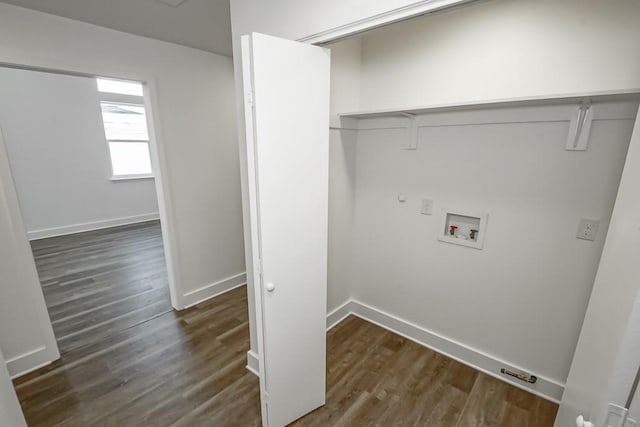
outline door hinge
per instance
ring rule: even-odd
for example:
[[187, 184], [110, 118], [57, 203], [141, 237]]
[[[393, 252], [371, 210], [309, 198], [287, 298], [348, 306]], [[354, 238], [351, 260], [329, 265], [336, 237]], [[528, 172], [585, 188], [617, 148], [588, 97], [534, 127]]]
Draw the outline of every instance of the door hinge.
[[251, 107], [254, 107], [254, 96], [253, 91], [249, 91], [251, 92], [247, 92], [246, 96], [246, 100], [247, 104]]

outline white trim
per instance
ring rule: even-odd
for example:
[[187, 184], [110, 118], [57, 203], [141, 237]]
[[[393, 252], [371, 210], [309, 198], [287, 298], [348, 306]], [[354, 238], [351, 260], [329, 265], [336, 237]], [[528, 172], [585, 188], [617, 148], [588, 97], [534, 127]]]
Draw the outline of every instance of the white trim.
[[349, 316], [353, 314], [354, 310], [354, 303], [351, 299], [340, 306], [330, 312], [327, 316], [326, 329], [328, 331], [335, 327]]
[[555, 104], [570, 104], [590, 99], [595, 102], [607, 102], [628, 101], [637, 102], [640, 97], [640, 88], [588, 92], [555, 94], [484, 100], [456, 102], [417, 106], [396, 107], [385, 109], [363, 110], [338, 113], [338, 118], [351, 118], [358, 119], [394, 115], [405, 113], [417, 115], [438, 112], [471, 109], [504, 108], [522, 106], [531, 106]]
[[[249, 287], [253, 292], [255, 326], [254, 330], [257, 342], [258, 372], [264, 372], [264, 353], [262, 283], [260, 247], [261, 249], [261, 238], [258, 214], [258, 203], [259, 193], [257, 176], [254, 116], [254, 97], [247, 94], [253, 93], [253, 35], [243, 35], [241, 39], [241, 65], [244, 107], [245, 133], [244, 144], [240, 144], [245, 153], [246, 174], [243, 178], [246, 185], [245, 191], [247, 204], [243, 203], [243, 215], [248, 214], [249, 230], [245, 228], [246, 246], [251, 249], [247, 270], [250, 271], [253, 283]], [[266, 426], [268, 422], [267, 402], [265, 398], [260, 398], [262, 423]], [[267, 396], [265, 376], [260, 376], [260, 396]]]
[[246, 273], [244, 272], [231, 276], [216, 282], [186, 293], [180, 297], [180, 304], [176, 309], [180, 310], [188, 308], [201, 302], [220, 295], [238, 287], [246, 285]]
[[145, 214], [97, 221], [69, 225], [65, 226], [29, 231], [27, 233], [29, 240], [34, 240], [71, 234], [96, 230], [148, 221], [157, 220], [161, 217], [158, 212]]
[[250, 349], [247, 353], [247, 363], [246, 368], [252, 373], [257, 376], [259, 376], [259, 361], [257, 353], [251, 350]]
[[[538, 377], [536, 384], [530, 384], [518, 381], [500, 373], [500, 368], [506, 368], [513, 371], [526, 371], [518, 366], [461, 343], [373, 307], [351, 299], [327, 314], [327, 331], [338, 325], [349, 316], [353, 315], [433, 350], [488, 375], [555, 403], [560, 403], [565, 384], [532, 373]], [[252, 351], [248, 351], [247, 368], [257, 376], [259, 371], [257, 363], [249, 357], [257, 358], [257, 354]]]
[[149, 179], [155, 179], [154, 175], [150, 174], [142, 174], [138, 175], [116, 175], [109, 177], [110, 181], [118, 182], [119, 181], [128, 181], [132, 180]]
[[[585, 98], [581, 97], [572, 100], [560, 101], [556, 99], [539, 99], [530, 102], [524, 101], [517, 101], [510, 103], [479, 105], [426, 109], [407, 109], [414, 115], [416, 124], [418, 128], [470, 125], [518, 123], [559, 122], [570, 123], [575, 117], [576, 101]], [[405, 129], [409, 126], [407, 118], [402, 116], [405, 110], [390, 110], [362, 114], [352, 113], [338, 116], [334, 115], [333, 124], [335, 129], [348, 129], [356, 131], [366, 131], [386, 129]], [[621, 95], [620, 99], [615, 100], [615, 96], [593, 97], [587, 97], [591, 100], [592, 120], [626, 119], [635, 120], [640, 93], [626, 100], [627, 95]], [[510, 105], [507, 110], [503, 107]]]
[[[99, 100], [101, 102], [123, 104], [143, 106], [144, 104], [144, 92], [142, 96], [133, 95], [119, 94], [108, 92], [103, 92], [97, 91]], [[143, 85], [143, 93], [144, 91], [144, 82], [136, 81], [128, 81], [131, 83], [137, 83]], [[118, 80], [116, 79], [108, 79], [111, 80]]]
[[475, 0], [423, 0], [409, 5], [391, 10], [327, 30], [298, 39], [297, 41], [314, 44], [325, 43], [343, 38], [371, 30], [375, 28], [419, 16], [471, 2]]
[[53, 353], [44, 346], [42, 346], [18, 356], [6, 360], [7, 369], [12, 379], [16, 378], [41, 368], [50, 364], [55, 360], [58, 359], [57, 351]]
[[143, 85], [144, 101], [149, 137], [149, 148], [157, 200], [158, 204], [165, 259], [167, 269], [171, 303], [174, 308], [178, 309], [179, 304], [178, 300], [182, 290], [180, 281], [181, 273], [180, 257], [176, 248], [177, 242], [176, 220], [171, 203], [171, 188], [165, 180], [169, 168], [165, 161], [167, 157], [164, 146], [164, 139], [159, 112], [159, 105], [157, 97], [158, 92], [154, 78], [149, 78]]
[[[18, 254], [18, 262], [17, 269], [21, 270], [19, 286], [24, 290], [26, 299], [22, 302], [34, 310], [30, 315], [37, 329], [38, 347], [11, 359], [7, 363], [7, 369], [13, 376], [29, 371], [59, 358], [60, 354], [47, 308], [30, 245], [26, 234], [24, 222], [20, 211], [18, 199], [9, 163], [1, 127], [0, 130], [0, 209], [6, 209], [8, 222], [9, 238], [13, 243]], [[13, 351], [24, 351], [22, 347]]]

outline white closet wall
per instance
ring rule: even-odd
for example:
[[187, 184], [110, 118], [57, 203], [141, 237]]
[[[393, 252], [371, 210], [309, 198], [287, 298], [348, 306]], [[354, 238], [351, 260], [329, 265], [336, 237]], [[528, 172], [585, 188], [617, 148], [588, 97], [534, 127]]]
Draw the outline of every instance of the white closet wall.
[[543, 97], [552, 95], [640, 88], [640, 54], [634, 41], [640, 40], [640, 27], [636, 24], [640, 13], [640, 2], [625, 0], [613, 3], [594, 0], [569, 0], [515, 1], [495, 0], [474, 3], [452, 10], [377, 29], [363, 37], [362, 50], [363, 67], [361, 109], [370, 109], [464, 103], [500, 99]]
[[[332, 192], [353, 193], [351, 244], [347, 244], [346, 223], [330, 216], [330, 236], [341, 236], [340, 255], [330, 254], [330, 263], [351, 249], [351, 265], [329, 276], [330, 311], [344, 297], [428, 330], [458, 348], [468, 349], [466, 361], [495, 372], [501, 363], [539, 375], [546, 396], [559, 400], [566, 380], [596, 272], [635, 118], [636, 104], [597, 105], [602, 115], [593, 124], [589, 150], [578, 153], [564, 150], [571, 116], [577, 105], [510, 109], [514, 119], [504, 120], [504, 111], [483, 111], [486, 123], [479, 125], [475, 111], [440, 114], [438, 120], [454, 125], [420, 128], [417, 151], [406, 151], [405, 119], [371, 119], [365, 126], [379, 129], [365, 131], [335, 130], [352, 154], [341, 167], [350, 173], [350, 180], [334, 181], [349, 188]], [[581, 86], [551, 85], [553, 79], [534, 79], [534, 91], [524, 80], [527, 71], [516, 67], [533, 66], [528, 57], [514, 65], [506, 60], [507, 71], [497, 68], [490, 51], [480, 49], [481, 43], [498, 47], [500, 58], [516, 50], [514, 44], [534, 45], [529, 31], [514, 32], [517, 41], [497, 40], [498, 35], [485, 31], [490, 20], [483, 4], [376, 30], [359, 37], [361, 51], [351, 53], [362, 61], [358, 66], [346, 67], [344, 56], [346, 42], [333, 44], [332, 96], [339, 96], [344, 104], [357, 105], [353, 110], [385, 109], [480, 100], [548, 95], [584, 90], [612, 90], [602, 83], [582, 81]], [[487, 240], [482, 251], [437, 242], [443, 207], [490, 213]], [[580, 217], [600, 219], [600, 230], [595, 243], [575, 239]], [[356, 70], [361, 74], [352, 91], [346, 93], [340, 82]], [[420, 215], [421, 198], [434, 199], [434, 216]], [[596, 44], [598, 50], [607, 51], [620, 40], [610, 36]], [[465, 56], [459, 55], [462, 46], [486, 37]], [[556, 72], [560, 76], [572, 69], [573, 60], [566, 60]], [[503, 34], [511, 29], [506, 20], [498, 20], [496, 32]], [[625, 20], [625, 4], [613, 12], [618, 20]], [[447, 31], [447, 26], [465, 26], [465, 32]], [[619, 83], [634, 84], [621, 70]], [[563, 3], [557, 13], [566, 17], [568, 5]], [[595, 24], [598, 19], [594, 13], [582, 18]], [[539, 49], [538, 57], [559, 55]], [[406, 195], [407, 203], [397, 203], [400, 192]], [[345, 200], [332, 199], [330, 206], [340, 206]], [[520, 93], [504, 83], [518, 83]], [[483, 63], [485, 73], [473, 73]], [[330, 325], [341, 316], [329, 316]], [[353, 50], [358, 47], [354, 40], [348, 40]], [[567, 48], [573, 41], [563, 38]]]
[[[330, 133], [329, 186], [329, 228], [327, 304], [329, 313], [344, 304], [350, 297], [350, 283], [352, 260], [351, 256], [352, 246], [354, 194], [355, 186], [355, 143], [357, 136], [356, 131], [331, 129]], [[360, 38], [353, 38], [331, 48], [332, 65], [331, 70], [331, 121], [333, 126], [340, 126], [337, 116], [338, 112], [359, 108], [360, 84]]]
[[[446, 113], [415, 119], [429, 121], [431, 127], [419, 128], [418, 150], [406, 150], [405, 128], [383, 129], [389, 124], [383, 120], [371, 121], [366, 125], [383, 128], [358, 131], [356, 155], [352, 293], [354, 299], [432, 332], [483, 355], [523, 369], [561, 386], [566, 379], [596, 272], [634, 121], [636, 105], [628, 105], [616, 119], [594, 121], [588, 151], [576, 152], [564, 150], [570, 122], [548, 120], [549, 113], [556, 110], [558, 118], [569, 116], [575, 107], [542, 107], [491, 111]], [[446, 208], [490, 214], [482, 251], [437, 241], [442, 231], [441, 210]], [[601, 227], [595, 242], [575, 239], [580, 217], [599, 219]], [[434, 213], [430, 216], [421, 214], [421, 198], [434, 199]], [[604, 111], [614, 105], [599, 105], [592, 107]], [[401, 192], [407, 199], [403, 204], [397, 200]], [[486, 123], [476, 124], [480, 115]]]

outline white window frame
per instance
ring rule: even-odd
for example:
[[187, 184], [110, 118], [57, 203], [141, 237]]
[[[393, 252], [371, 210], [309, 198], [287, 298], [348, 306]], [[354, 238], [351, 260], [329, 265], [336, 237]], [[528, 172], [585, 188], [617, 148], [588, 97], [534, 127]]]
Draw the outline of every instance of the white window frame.
[[[145, 122], [146, 122], [148, 138], [144, 140], [112, 140], [108, 139], [105, 132], [106, 147], [109, 157], [109, 167], [111, 171], [111, 175], [109, 179], [114, 182], [144, 179], [154, 179], [155, 176], [153, 172], [154, 168], [153, 159], [151, 152], [149, 121], [147, 116], [148, 112], [144, 100], [144, 96], [126, 95], [107, 92], [102, 92], [98, 91], [100, 110], [102, 120], [104, 120], [102, 116], [102, 103], [109, 103], [119, 105], [123, 105], [141, 107], [145, 110]], [[140, 174], [116, 175], [113, 170], [113, 161], [111, 155], [110, 142], [117, 142], [146, 143], [149, 151], [149, 156], [151, 163], [152, 172], [149, 174]]]

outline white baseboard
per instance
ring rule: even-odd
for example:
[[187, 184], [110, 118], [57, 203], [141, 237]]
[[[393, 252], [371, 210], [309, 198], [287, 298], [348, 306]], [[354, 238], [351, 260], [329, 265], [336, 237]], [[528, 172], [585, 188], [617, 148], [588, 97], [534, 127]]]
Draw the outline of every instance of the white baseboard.
[[203, 301], [214, 297], [246, 284], [246, 273], [243, 272], [197, 289], [186, 293], [180, 297], [180, 307], [175, 307], [179, 310], [186, 309]]
[[112, 227], [160, 219], [159, 212], [145, 214], [97, 221], [96, 221], [49, 228], [29, 231], [27, 233], [29, 240], [34, 240], [83, 232], [97, 230]]
[[352, 314], [415, 342], [491, 376], [550, 401], [559, 404], [565, 385], [533, 373], [538, 378], [535, 384], [526, 383], [500, 373], [500, 369], [504, 368], [514, 371], [526, 371], [517, 366], [428, 330], [398, 317], [386, 313], [378, 309], [356, 301], [351, 300]]
[[[350, 315], [354, 315], [388, 330], [473, 368], [479, 371], [550, 401], [556, 403], [560, 402], [565, 385], [538, 375], [536, 384], [530, 384], [513, 379], [500, 373], [500, 369], [504, 368], [514, 371], [525, 371], [515, 365], [504, 361], [416, 325], [398, 317], [384, 312], [378, 309], [354, 300], [350, 300], [339, 307], [330, 312], [327, 316], [327, 330], [332, 329]], [[257, 355], [251, 351], [248, 354], [248, 367], [253, 361], [249, 360], [249, 356], [255, 359], [255, 368], [249, 369], [258, 375]]]
[[247, 363], [246, 367], [249, 371], [257, 376], [259, 376], [259, 364], [258, 357], [256, 353], [251, 350], [247, 352]]
[[7, 369], [12, 379], [16, 378], [43, 367], [48, 365], [58, 358], [57, 353], [52, 355], [48, 348], [44, 346], [15, 357], [6, 360]]
[[349, 300], [329, 313], [327, 314], [327, 318], [326, 327], [328, 331], [337, 325], [345, 319], [350, 315], [354, 314], [354, 309], [355, 303], [353, 300]]

